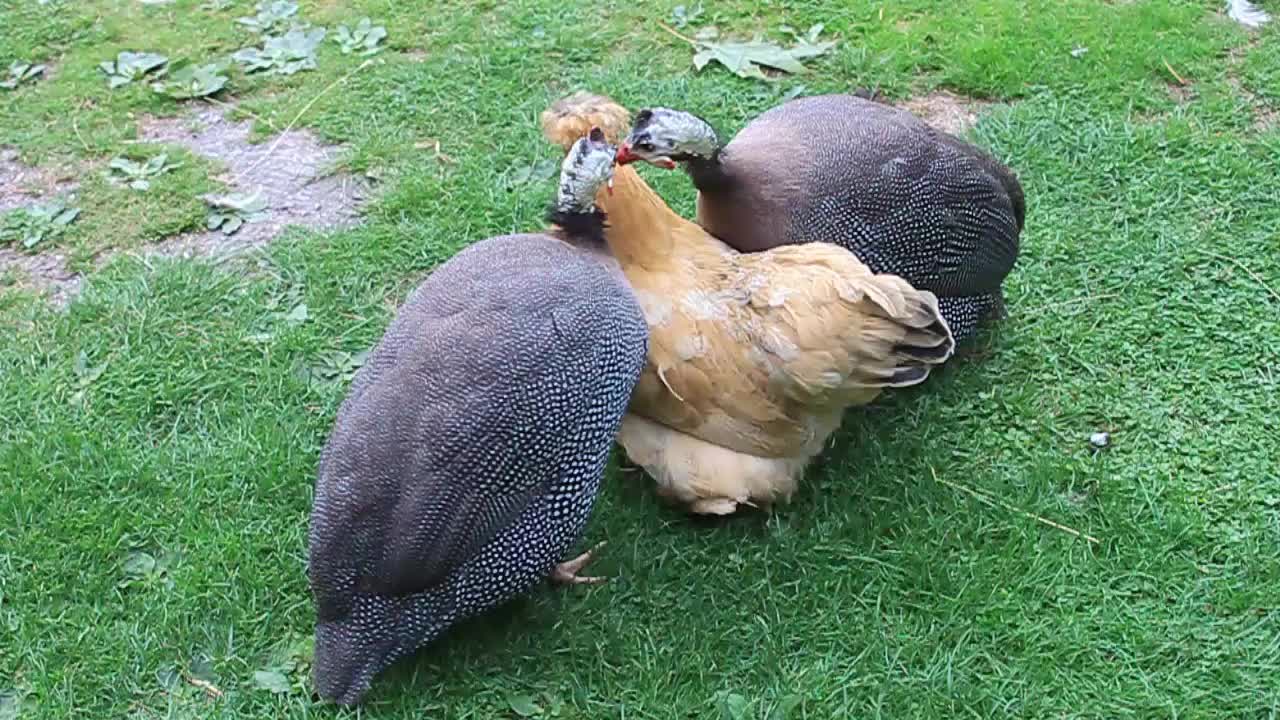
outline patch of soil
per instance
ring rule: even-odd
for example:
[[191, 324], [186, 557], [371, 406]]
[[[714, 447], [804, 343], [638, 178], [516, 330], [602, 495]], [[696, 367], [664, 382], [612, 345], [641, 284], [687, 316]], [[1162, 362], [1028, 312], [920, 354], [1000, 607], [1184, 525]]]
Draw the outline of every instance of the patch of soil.
[[947, 133], [958, 135], [972, 127], [977, 121], [978, 115], [992, 103], [955, 94], [943, 89], [929, 94], [912, 98], [897, 105], [901, 108], [910, 111], [932, 126]]
[[1255, 108], [1253, 128], [1259, 132], [1267, 132], [1280, 128], [1280, 110], [1264, 107]]
[[43, 252], [36, 254], [28, 254], [0, 246], [0, 271], [13, 272], [17, 287], [35, 291], [45, 295], [55, 307], [62, 308], [80, 291], [82, 277], [69, 269], [67, 256], [57, 252]]
[[[73, 169], [33, 167], [20, 162], [18, 150], [0, 147], [0, 213], [42, 202], [73, 191], [78, 188]], [[12, 273], [17, 286], [46, 294], [55, 305], [61, 307], [80, 289], [80, 276], [68, 269], [67, 256], [56, 252], [46, 252], [31, 254], [0, 246], [0, 272]]]
[[[325, 229], [349, 226], [357, 221], [360, 207], [370, 194], [368, 185], [348, 174], [329, 171], [342, 148], [323, 144], [306, 130], [290, 130], [253, 145], [249, 141], [251, 121], [232, 122], [215, 108], [203, 108], [186, 117], [142, 120], [140, 130], [140, 140], [180, 145], [197, 154], [222, 162], [228, 169], [219, 178], [228, 185], [227, 192], [258, 193], [269, 205], [264, 218], [244, 225], [229, 237], [217, 231], [188, 233], [145, 247], [141, 253], [183, 257], [228, 255], [267, 244], [289, 226]], [[56, 307], [64, 307], [80, 290], [82, 277], [68, 268], [67, 256], [53, 250], [30, 254], [0, 247], [0, 273], [11, 271], [18, 287], [45, 293]], [[0, 212], [37, 202], [76, 189], [73, 171], [34, 168], [21, 163], [15, 150], [0, 148]], [[112, 256], [109, 251], [96, 258], [99, 266]]]
[[69, 171], [62, 169], [47, 169], [28, 166], [20, 161], [18, 150], [0, 147], [0, 213], [44, 200], [55, 195], [74, 190], [78, 185]]
[[1280, 111], [1270, 106], [1245, 85], [1239, 74], [1239, 69], [1247, 53], [1258, 46], [1259, 40], [1255, 37], [1245, 44], [1231, 49], [1228, 53], [1228, 65], [1227, 80], [1233, 91], [1250, 106], [1254, 116], [1253, 129], [1259, 132], [1267, 132], [1280, 126]]
[[1196, 90], [1194, 85], [1185, 85], [1171, 82], [1166, 84], [1166, 90], [1170, 98], [1180, 105], [1187, 105], [1198, 97]]
[[146, 252], [171, 256], [218, 256], [264, 245], [292, 225], [322, 230], [349, 226], [357, 222], [360, 206], [369, 195], [369, 186], [348, 174], [330, 171], [342, 148], [322, 144], [311, 132], [296, 129], [277, 134], [262, 143], [249, 143], [252, 121], [233, 122], [215, 108], [204, 108], [187, 117], [144, 119], [140, 124], [139, 140], [180, 145], [197, 154], [222, 162], [228, 169], [218, 178], [228, 185], [227, 192], [259, 194], [268, 204], [266, 217], [244, 225], [230, 237], [218, 231], [189, 233], [149, 246]]

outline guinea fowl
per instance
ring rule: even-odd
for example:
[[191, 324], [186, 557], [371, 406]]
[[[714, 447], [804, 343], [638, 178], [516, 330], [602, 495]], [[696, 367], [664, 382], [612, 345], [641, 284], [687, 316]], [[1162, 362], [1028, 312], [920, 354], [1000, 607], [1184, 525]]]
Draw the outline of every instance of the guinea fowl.
[[[937, 309], [935, 297], [894, 276], [874, 274], [847, 249], [820, 243], [783, 247], [760, 253], [741, 254], [670, 209], [629, 166], [615, 170], [613, 192], [596, 200], [609, 216], [605, 238], [637, 296], [649, 326], [649, 356], [617, 438], [629, 457], [657, 481], [660, 494], [700, 514], [729, 514], [743, 504], [761, 507], [790, 500], [804, 466], [821, 451], [847, 407], [871, 402], [885, 388], [915, 385], [951, 356], [955, 343]], [[599, 96], [575, 95], [557, 102], [542, 117], [544, 133], [553, 143], [569, 148], [587, 127], [597, 125], [622, 133], [629, 118], [625, 109]]]
[[938, 296], [940, 309], [957, 340], [971, 336], [985, 316], [1003, 313], [1002, 282], [1015, 263], [1024, 217], [1024, 195], [1014, 173], [982, 149], [933, 128], [906, 111], [855, 96], [839, 94], [791, 100], [758, 116], [723, 147], [710, 124], [687, 112], [663, 108], [642, 109], [617, 158], [623, 165], [640, 159], [669, 170], [682, 162], [698, 190], [697, 219], [704, 228], [742, 252], [754, 252], [793, 243], [826, 242], [845, 247], [877, 273], [891, 273]]
[[640, 308], [602, 240], [603, 214], [592, 205], [597, 189], [611, 177], [615, 151], [598, 131], [576, 144], [563, 163], [551, 234], [518, 234], [477, 242], [437, 268], [409, 297], [351, 385], [321, 458], [309, 534], [309, 578], [317, 608], [314, 679], [319, 694], [342, 704], [358, 704], [378, 672], [436, 638], [458, 621], [500, 605], [546, 578], [571, 583], [599, 581], [577, 575], [592, 553], [556, 565], [584, 531], [621, 418], [644, 363], [648, 335]]

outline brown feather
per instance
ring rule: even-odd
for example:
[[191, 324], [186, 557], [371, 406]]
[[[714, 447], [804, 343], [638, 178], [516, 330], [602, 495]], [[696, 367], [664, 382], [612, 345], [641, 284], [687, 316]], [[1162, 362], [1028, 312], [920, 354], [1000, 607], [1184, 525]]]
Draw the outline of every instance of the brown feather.
[[579, 92], [559, 100], [541, 114], [540, 120], [544, 136], [552, 143], [559, 146], [567, 151], [578, 139], [586, 135], [592, 127], [601, 127], [609, 144], [617, 144], [629, 129], [630, 113], [623, 107], [605, 97], [584, 92]]
[[[613, 195], [601, 191], [596, 200], [609, 219], [605, 238], [639, 300], [650, 330], [648, 362], [633, 395], [619, 440], [629, 455], [658, 480], [665, 496], [707, 512], [721, 512], [742, 502], [768, 503], [789, 498], [800, 471], [838, 427], [844, 408], [872, 401], [885, 387], [918, 383], [949, 357], [955, 343], [931, 292], [917, 290], [896, 276], [874, 274], [849, 251], [831, 244], [790, 245], [758, 253], [741, 254], [671, 210], [629, 165], [615, 169]], [[575, 123], [560, 110], [552, 124], [556, 130], [598, 123], [596, 118]]]

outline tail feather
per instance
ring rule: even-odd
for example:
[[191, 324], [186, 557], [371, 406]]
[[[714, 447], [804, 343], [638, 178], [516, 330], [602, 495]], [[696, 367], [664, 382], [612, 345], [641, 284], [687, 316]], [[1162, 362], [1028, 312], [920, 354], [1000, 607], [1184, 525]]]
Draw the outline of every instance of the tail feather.
[[[878, 288], [878, 292], [869, 292], [864, 296], [876, 307], [879, 322], [870, 322], [856, 340], [866, 361], [849, 384], [855, 387], [901, 387], [919, 384], [925, 380], [934, 366], [943, 364], [954, 354], [956, 341], [940, 310], [938, 300], [933, 293], [915, 289], [897, 276], [881, 274], [864, 280], [869, 286]], [[881, 302], [881, 298], [893, 298], [893, 302]]]

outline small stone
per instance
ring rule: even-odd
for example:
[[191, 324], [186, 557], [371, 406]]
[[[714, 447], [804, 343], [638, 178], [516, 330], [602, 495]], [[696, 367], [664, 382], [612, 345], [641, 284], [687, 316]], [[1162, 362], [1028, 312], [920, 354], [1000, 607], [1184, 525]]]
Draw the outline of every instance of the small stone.
[[1110, 443], [1110, 436], [1108, 432], [1095, 432], [1090, 435], [1089, 441], [1092, 446], [1100, 449], [1108, 447]]

